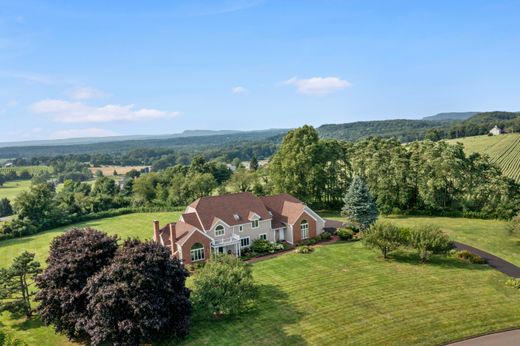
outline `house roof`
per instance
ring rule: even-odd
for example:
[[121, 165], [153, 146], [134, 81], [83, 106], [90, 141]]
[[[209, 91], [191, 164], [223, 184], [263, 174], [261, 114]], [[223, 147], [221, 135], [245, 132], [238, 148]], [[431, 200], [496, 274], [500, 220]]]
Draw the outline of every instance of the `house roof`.
[[261, 199], [248, 192], [241, 192], [243, 193], [230, 194], [218, 196], [203, 197], [193, 202], [189, 206], [195, 209], [204, 230], [210, 229], [214, 224], [220, 220], [231, 226], [246, 223], [250, 221], [252, 215], [256, 214], [262, 219], [270, 219], [272, 218]]
[[302, 213], [304, 211], [305, 205], [304, 203], [293, 196], [286, 193], [276, 195], [268, 196], [264, 196], [260, 197], [263, 203], [267, 208], [273, 215], [273, 228], [279, 228], [278, 224], [280, 223], [293, 224]]

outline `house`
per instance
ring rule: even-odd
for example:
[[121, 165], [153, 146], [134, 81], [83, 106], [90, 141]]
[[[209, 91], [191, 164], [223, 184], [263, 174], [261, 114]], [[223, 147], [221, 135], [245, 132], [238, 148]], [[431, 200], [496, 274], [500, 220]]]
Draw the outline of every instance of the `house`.
[[492, 135], [501, 135], [503, 132], [502, 128], [501, 130], [496, 124], [495, 127], [488, 132]]
[[255, 239], [264, 239], [271, 242], [284, 241], [290, 244], [295, 244], [305, 239], [317, 236], [323, 232], [326, 226], [325, 221], [319, 215], [298, 199], [288, 194], [282, 194], [258, 197], [248, 192], [199, 198], [188, 206], [177, 222], [170, 223], [161, 228], [158, 221], [154, 221], [154, 240], [171, 249], [172, 254], [187, 264], [207, 260], [212, 252], [225, 253], [240, 256], [241, 250], [250, 246]]

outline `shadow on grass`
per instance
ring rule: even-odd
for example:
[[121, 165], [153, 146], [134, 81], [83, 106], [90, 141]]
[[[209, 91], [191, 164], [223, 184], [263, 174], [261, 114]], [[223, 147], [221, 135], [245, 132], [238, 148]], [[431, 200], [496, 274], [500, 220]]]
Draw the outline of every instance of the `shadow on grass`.
[[421, 262], [419, 255], [417, 253], [413, 252], [396, 251], [389, 255], [389, 259], [392, 260], [413, 265], [432, 265], [448, 269], [454, 269], [477, 270], [488, 270], [491, 268], [487, 265], [481, 264], [474, 264], [468, 263], [458, 259], [445, 255], [434, 255], [426, 262]]
[[12, 329], [20, 331], [25, 331], [30, 330], [35, 328], [39, 328], [46, 327], [39, 317], [35, 315], [36, 316], [30, 317], [32, 318], [17, 317], [21, 319], [20, 323], [14, 324], [12, 325]]
[[[189, 336], [182, 344], [198, 345], [203, 344], [229, 345], [254, 344], [299, 345], [308, 344], [299, 334], [287, 334], [285, 326], [294, 324], [301, 320], [303, 314], [295, 309], [288, 301], [289, 297], [287, 293], [272, 285], [259, 285], [259, 295], [253, 307], [236, 316], [217, 319], [204, 317], [196, 312]], [[160, 345], [172, 345], [176, 344], [173, 340]]]

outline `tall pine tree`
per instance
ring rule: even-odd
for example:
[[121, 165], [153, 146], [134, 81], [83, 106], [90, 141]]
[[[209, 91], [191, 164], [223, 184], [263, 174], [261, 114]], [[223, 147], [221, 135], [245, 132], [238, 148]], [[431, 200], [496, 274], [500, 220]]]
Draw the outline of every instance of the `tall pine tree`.
[[344, 198], [344, 205], [342, 209], [342, 215], [346, 216], [351, 221], [356, 224], [362, 229], [366, 229], [376, 221], [378, 216], [378, 209], [366, 185], [361, 177], [355, 176]]

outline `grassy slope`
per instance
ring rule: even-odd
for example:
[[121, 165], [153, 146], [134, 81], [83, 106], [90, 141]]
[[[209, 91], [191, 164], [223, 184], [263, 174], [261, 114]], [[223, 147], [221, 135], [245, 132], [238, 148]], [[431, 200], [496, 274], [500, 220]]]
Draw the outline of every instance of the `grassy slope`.
[[319, 248], [311, 255], [288, 254], [274, 259], [256, 263], [253, 268], [256, 280], [261, 286], [261, 297], [255, 310], [234, 320], [220, 321], [195, 321], [191, 335], [185, 344], [196, 345], [207, 343], [216, 344], [253, 344], [257, 345], [322, 344], [393, 345], [415, 344], [433, 345], [493, 330], [519, 326], [520, 322], [517, 317], [520, 312], [520, 292], [504, 286], [505, 276], [485, 266], [463, 264], [452, 259], [436, 258], [431, 264], [421, 265], [413, 255], [401, 253], [392, 260], [385, 262], [375, 253], [366, 249], [359, 243], [339, 243]]
[[18, 181], [10, 181], [3, 184], [4, 185], [0, 187], [0, 199], [3, 198], [7, 198], [12, 201], [14, 200], [17, 195], [23, 191], [24, 191], [29, 189], [31, 185], [31, 181], [29, 180], [20, 180]]
[[[233, 320], [212, 321], [196, 320], [185, 344], [196, 345], [205, 343], [218, 344], [349, 344], [435, 344], [493, 330], [519, 326], [520, 292], [504, 287], [505, 276], [487, 267], [462, 264], [454, 260], [438, 258], [431, 264], [421, 265], [405, 252], [386, 262], [379, 259], [377, 254], [362, 247], [360, 243], [342, 243], [319, 248], [311, 255], [288, 254], [278, 258], [257, 263], [253, 267], [256, 280], [262, 286], [258, 304], [252, 311]], [[123, 236], [151, 237], [151, 220], [159, 219], [162, 223], [179, 218], [177, 213], [157, 213], [128, 215], [90, 222], [91, 226]], [[29, 321], [9, 319], [5, 313], [0, 319], [0, 327], [31, 344], [46, 345], [69, 345], [65, 337], [54, 334], [50, 328], [42, 326], [38, 320]], [[10, 258], [24, 249], [35, 251], [42, 262], [50, 240], [64, 230], [60, 229], [29, 237], [0, 243], [0, 266], [7, 265]], [[495, 221], [439, 218], [400, 218], [393, 221], [406, 224], [435, 221], [455, 234], [466, 234], [472, 229], [484, 236], [484, 230], [498, 233], [504, 225]]]
[[475, 152], [483, 154], [487, 154], [491, 157], [492, 161], [497, 163], [502, 169], [504, 174], [520, 182], [520, 134], [504, 134], [506, 135], [494, 136], [480, 136], [468, 137], [450, 140], [448, 142], [453, 144], [457, 142], [463, 143], [466, 151], [470, 153]]

